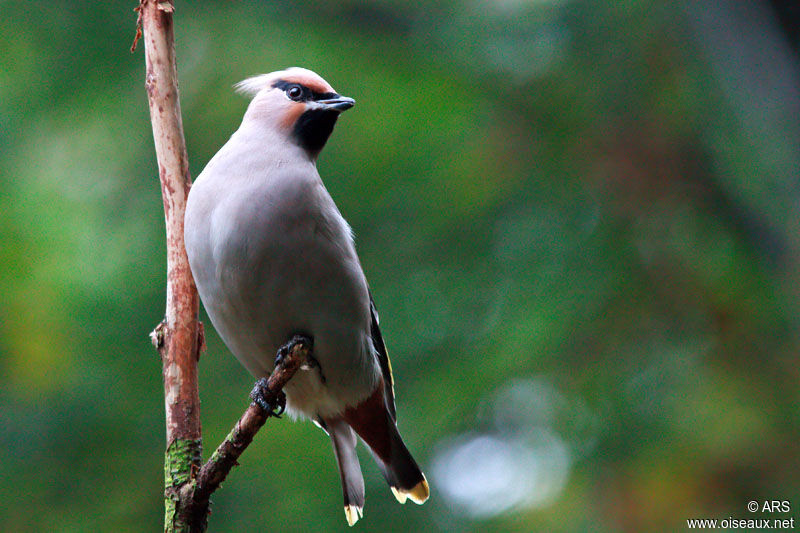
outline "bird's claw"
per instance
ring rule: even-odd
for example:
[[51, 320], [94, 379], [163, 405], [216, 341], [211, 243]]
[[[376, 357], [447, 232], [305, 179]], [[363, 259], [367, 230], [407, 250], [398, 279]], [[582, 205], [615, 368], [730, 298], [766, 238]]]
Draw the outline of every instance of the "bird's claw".
[[277, 394], [275, 398], [275, 406], [266, 398], [269, 393], [268, 382], [268, 378], [261, 378], [256, 382], [254, 387], [250, 394], [250, 398], [270, 416], [278, 418], [284, 413], [286, 405], [286, 399], [285, 395], [282, 391]]
[[290, 340], [279, 348], [274, 362], [275, 366], [281, 365], [285, 358], [295, 346], [301, 345], [305, 345], [310, 351], [313, 347], [313, 340], [307, 336], [299, 334], [293, 336]]

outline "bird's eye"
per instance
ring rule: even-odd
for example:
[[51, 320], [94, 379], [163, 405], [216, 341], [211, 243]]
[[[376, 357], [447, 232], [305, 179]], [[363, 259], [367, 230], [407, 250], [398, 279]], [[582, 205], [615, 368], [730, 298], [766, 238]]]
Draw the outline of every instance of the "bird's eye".
[[297, 101], [301, 99], [303, 92], [302, 88], [298, 85], [293, 85], [288, 88], [286, 92], [289, 97], [293, 100]]

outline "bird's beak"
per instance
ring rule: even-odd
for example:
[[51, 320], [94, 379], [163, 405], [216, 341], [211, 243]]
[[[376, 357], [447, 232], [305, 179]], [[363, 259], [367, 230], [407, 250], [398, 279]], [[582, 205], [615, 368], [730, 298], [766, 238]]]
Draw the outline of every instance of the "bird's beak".
[[333, 110], [339, 112], [349, 109], [355, 105], [355, 100], [351, 98], [343, 96], [339, 96], [330, 99], [322, 100], [318, 100], [317, 103], [327, 109]]

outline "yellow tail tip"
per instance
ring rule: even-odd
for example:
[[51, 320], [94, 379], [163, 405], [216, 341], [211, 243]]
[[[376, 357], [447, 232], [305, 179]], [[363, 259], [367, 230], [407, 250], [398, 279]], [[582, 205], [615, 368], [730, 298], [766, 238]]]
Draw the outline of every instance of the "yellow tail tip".
[[430, 495], [429, 485], [428, 485], [427, 481], [423, 476], [423, 480], [414, 487], [409, 491], [408, 496], [414, 503], [418, 504], [422, 504], [427, 501]]
[[426, 479], [423, 476], [423, 480], [409, 490], [400, 489], [396, 487], [390, 487], [395, 497], [399, 503], [404, 504], [408, 498], [416, 504], [423, 504], [429, 497], [430, 493], [429, 486]]
[[399, 490], [395, 487], [390, 487], [391, 490], [393, 494], [397, 500], [400, 504], [405, 504], [407, 499], [407, 495]]
[[363, 515], [363, 508], [353, 505], [349, 505], [344, 507], [345, 516], [349, 526], [353, 526]]

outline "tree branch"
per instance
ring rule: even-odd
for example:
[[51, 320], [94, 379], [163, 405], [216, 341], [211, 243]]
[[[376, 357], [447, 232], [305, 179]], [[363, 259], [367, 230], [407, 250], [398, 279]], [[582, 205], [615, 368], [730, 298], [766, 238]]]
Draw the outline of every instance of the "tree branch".
[[197, 363], [202, 347], [202, 330], [198, 321], [199, 300], [186, 255], [183, 237], [185, 205], [191, 183], [179, 102], [172, 13], [174, 7], [171, 0], [141, 0], [138, 7], [137, 34], [139, 22], [144, 32], [146, 71], [146, 87], [159, 173], [165, 217], [167, 254], [167, 298], [165, 319], [151, 335], [161, 355], [165, 399], [167, 448], [165, 458], [165, 531], [187, 530], [178, 521], [178, 490], [200, 469], [202, 450]]
[[146, 71], [146, 86], [159, 172], [165, 216], [167, 255], [167, 296], [165, 321], [158, 327], [162, 341], [160, 348], [163, 364], [167, 418], [167, 441], [171, 442], [178, 438], [199, 439], [201, 435], [196, 363], [199, 357], [198, 294], [190, 271], [183, 238], [185, 205], [191, 184], [181, 116], [178, 92], [171, 3], [152, 0], [141, 0], [142, 20], [145, 37]]

